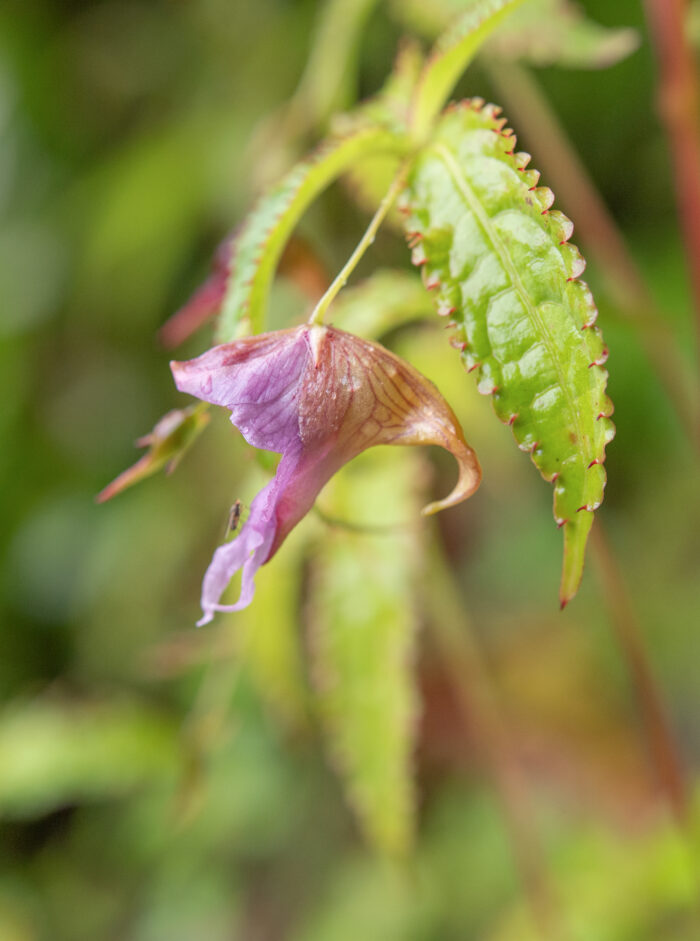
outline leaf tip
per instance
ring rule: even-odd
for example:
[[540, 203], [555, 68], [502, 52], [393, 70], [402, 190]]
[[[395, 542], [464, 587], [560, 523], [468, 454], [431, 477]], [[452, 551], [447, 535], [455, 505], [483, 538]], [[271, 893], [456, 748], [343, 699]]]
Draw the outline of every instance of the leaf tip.
[[585, 512], [577, 513], [575, 519], [567, 520], [562, 527], [564, 531], [564, 554], [559, 596], [561, 611], [575, 597], [580, 584], [583, 572], [587, 539], [593, 520], [593, 512], [586, 507], [581, 507]]

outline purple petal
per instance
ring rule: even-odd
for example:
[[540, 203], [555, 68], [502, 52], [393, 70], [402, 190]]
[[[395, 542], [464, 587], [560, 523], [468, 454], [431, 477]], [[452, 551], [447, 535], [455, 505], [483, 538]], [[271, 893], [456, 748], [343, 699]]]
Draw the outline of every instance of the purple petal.
[[[481, 473], [476, 456], [465, 440], [458, 421], [438, 390], [412, 367], [382, 347], [333, 328], [306, 326], [254, 336], [214, 348], [192, 361], [170, 364], [178, 389], [230, 410], [232, 422], [252, 446], [283, 453], [274, 480], [255, 497], [248, 520], [236, 540], [217, 548], [203, 582], [201, 625], [211, 620], [216, 610], [235, 611], [247, 606], [253, 598], [255, 572], [276, 552], [290, 531], [309, 510], [324, 484], [342, 465], [367, 448], [378, 444], [437, 444], [449, 450], [458, 461], [461, 476], [449, 497], [424, 509], [430, 513], [469, 497], [479, 484]], [[222, 606], [218, 601], [233, 575], [242, 568], [241, 594], [235, 605]]]
[[283, 453], [299, 439], [298, 412], [299, 388], [310, 353], [305, 334], [296, 329], [257, 336], [213, 348], [196, 359], [186, 362], [172, 362], [171, 367], [178, 389], [230, 410], [232, 422], [251, 446]]
[[[293, 452], [284, 456], [280, 462], [275, 477], [257, 495], [252, 502], [248, 519], [235, 539], [217, 548], [203, 580], [201, 604], [204, 615], [198, 622], [198, 626], [208, 623], [216, 611], [235, 611], [243, 609], [251, 603], [254, 592], [254, 577], [258, 570], [269, 558], [278, 532], [280, 505], [288, 504], [289, 492], [294, 493], [299, 466], [298, 453]], [[242, 585], [238, 601], [231, 605], [220, 605], [219, 600], [234, 574], [242, 568]], [[295, 519], [296, 523], [309, 508], [310, 502], [299, 513]]]

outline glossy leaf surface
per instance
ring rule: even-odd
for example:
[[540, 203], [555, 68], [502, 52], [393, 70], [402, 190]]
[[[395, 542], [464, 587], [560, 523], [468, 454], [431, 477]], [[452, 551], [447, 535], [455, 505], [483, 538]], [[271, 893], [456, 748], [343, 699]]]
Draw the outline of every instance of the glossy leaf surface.
[[607, 374], [602, 367], [607, 354], [595, 322], [597, 312], [588, 287], [578, 279], [585, 265], [577, 249], [567, 243], [574, 227], [563, 214], [549, 210], [554, 198], [549, 188], [537, 188], [538, 172], [526, 169], [530, 156], [514, 152], [515, 137], [498, 116], [498, 109], [473, 100], [451, 110], [443, 118], [432, 141], [418, 159], [409, 181], [404, 208], [415, 264], [422, 267], [425, 287], [434, 291], [438, 312], [449, 317], [456, 331], [453, 341], [469, 371], [476, 371], [479, 391], [491, 395], [500, 420], [510, 424], [520, 449], [528, 451], [543, 477], [555, 485], [554, 516], [564, 530], [565, 554], [560, 595], [563, 605], [576, 593], [582, 572], [586, 540], [595, 510], [603, 499], [605, 446], [614, 433], [611, 404], [605, 393]]
[[267, 297], [279, 258], [291, 232], [311, 202], [335, 179], [362, 157], [375, 153], [401, 151], [404, 143], [397, 134], [384, 127], [366, 126], [343, 137], [332, 139], [324, 143], [309, 157], [295, 166], [280, 183], [265, 194], [247, 218], [234, 242], [230, 277], [217, 330], [217, 342], [229, 342], [240, 336], [264, 331]]

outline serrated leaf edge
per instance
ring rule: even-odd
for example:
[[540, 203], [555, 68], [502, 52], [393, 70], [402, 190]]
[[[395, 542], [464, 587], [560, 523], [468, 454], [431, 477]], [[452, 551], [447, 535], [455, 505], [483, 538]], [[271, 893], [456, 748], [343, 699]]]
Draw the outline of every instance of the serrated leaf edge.
[[[483, 115], [492, 122], [492, 130], [507, 142], [509, 148], [502, 153], [511, 160], [513, 169], [522, 174], [532, 198], [536, 200], [550, 236], [561, 247], [569, 250], [561, 254], [568, 271], [567, 282], [579, 283], [588, 315], [581, 327], [582, 331], [591, 331], [603, 340], [595, 324], [598, 312], [588, 285], [578, 277], [585, 271], [585, 261], [577, 248], [569, 243], [575, 225], [560, 211], [551, 209], [555, 196], [548, 187], [538, 186], [540, 171], [528, 168], [531, 156], [524, 152], [516, 152], [517, 138], [513, 129], [509, 128], [499, 106], [486, 103], [483, 98], [476, 97], [451, 104], [443, 113], [448, 114], [460, 109], [470, 109]], [[573, 556], [583, 551], [580, 539], [576, 541], [574, 531], [581, 528], [582, 520], [557, 518], [555, 510], [555, 520], [559, 528], [564, 528], [565, 546], [565, 560], [560, 596], [563, 607], [577, 591], [583, 560], [574, 561]], [[601, 355], [589, 363], [589, 368], [598, 370], [603, 381], [599, 411], [595, 420], [605, 420], [607, 428], [600, 451], [593, 456], [587, 469], [604, 465], [606, 446], [614, 438], [615, 428], [610, 419], [613, 413], [613, 405], [605, 391], [608, 375], [603, 366], [607, 359], [607, 348], [603, 343]], [[421, 244], [423, 237], [420, 231], [409, 229], [406, 234], [413, 264], [421, 269], [423, 284], [429, 292], [439, 291], [444, 285], [435, 271], [426, 274], [427, 256]], [[538, 464], [539, 441], [524, 446], [518, 439], [516, 426], [517, 413], [503, 419], [496, 410], [497, 417], [505, 424], [510, 426], [519, 449], [527, 453], [545, 480], [555, 485], [559, 473], [546, 475]], [[456, 328], [460, 325], [452, 317], [456, 309], [437, 300], [438, 315], [449, 318], [447, 328]], [[469, 345], [455, 333], [450, 339], [451, 345], [464, 355]], [[405, 192], [398, 209], [407, 218], [414, 212]], [[586, 512], [592, 515], [602, 502], [602, 497], [596, 503], [580, 506], [577, 512]], [[562, 381], [561, 386], [569, 401], [569, 407], [578, 420], [577, 411]], [[478, 389], [483, 394], [494, 394], [499, 390], [495, 387], [486, 388], [480, 383]], [[472, 362], [466, 371], [471, 372], [479, 368], [482, 363]], [[603, 471], [602, 489], [607, 482]], [[440, 145], [427, 144], [437, 151]], [[448, 158], [454, 162], [452, 156], [445, 148]], [[571, 570], [577, 571], [578, 575], [572, 577]], [[590, 520], [583, 528], [590, 529]]]

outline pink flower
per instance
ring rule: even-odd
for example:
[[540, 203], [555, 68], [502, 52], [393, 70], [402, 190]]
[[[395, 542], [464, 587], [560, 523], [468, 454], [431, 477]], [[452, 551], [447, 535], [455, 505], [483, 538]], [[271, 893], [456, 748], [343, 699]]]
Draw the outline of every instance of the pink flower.
[[[236, 611], [248, 606], [253, 598], [255, 573], [277, 550], [291, 530], [310, 509], [323, 486], [342, 465], [370, 446], [384, 444], [437, 444], [452, 452], [459, 463], [459, 479], [450, 496], [425, 508], [422, 513], [432, 513], [469, 497], [480, 484], [481, 472], [475, 454], [467, 444], [455, 415], [432, 383], [387, 349], [331, 327], [305, 326], [249, 337], [212, 348], [195, 360], [170, 363], [178, 389], [231, 410], [231, 420], [251, 446], [282, 453], [275, 477], [253, 498], [248, 519], [237, 537], [217, 549], [203, 580], [201, 625], [210, 621], [215, 611]], [[242, 585], [239, 599], [234, 605], [222, 605], [218, 601], [233, 575], [242, 568]]]

